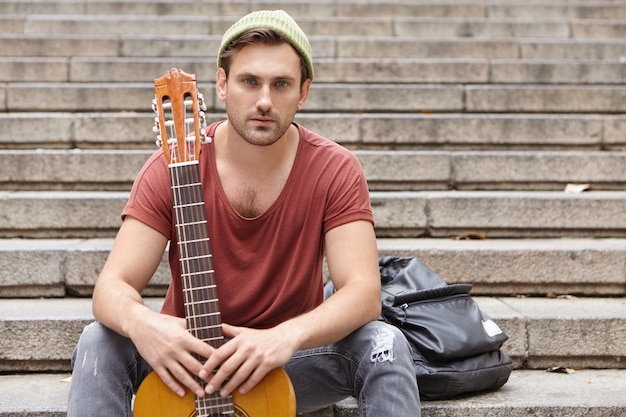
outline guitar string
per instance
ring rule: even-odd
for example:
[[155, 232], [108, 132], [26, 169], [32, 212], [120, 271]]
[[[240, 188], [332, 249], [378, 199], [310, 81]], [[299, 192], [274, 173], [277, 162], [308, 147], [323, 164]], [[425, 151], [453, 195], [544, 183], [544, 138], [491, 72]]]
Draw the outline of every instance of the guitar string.
[[[208, 269], [210, 271], [211, 284], [207, 290], [208, 294], [204, 299], [215, 306], [216, 313], [210, 316], [203, 317], [207, 320], [207, 334], [203, 335], [203, 340], [210, 338], [223, 342], [223, 336], [221, 330], [221, 322], [216, 289], [213, 272], [210, 245], [210, 236], [197, 236], [203, 241], [199, 244], [202, 248], [202, 254], [210, 254], [206, 261], [211, 265]], [[231, 398], [223, 398], [219, 396], [203, 397], [200, 402], [200, 411], [204, 412], [208, 410], [217, 410], [223, 415], [234, 414], [234, 410]], [[200, 186], [193, 188], [194, 197], [193, 201], [203, 201], [202, 188]], [[196, 212], [197, 218], [201, 218], [205, 219], [206, 215], [203, 206], [195, 206], [191, 209]], [[207, 228], [199, 229], [202, 234], [206, 233]], [[206, 259], [196, 258], [199, 264]], [[208, 308], [210, 304], [205, 304], [202, 306]], [[222, 343], [216, 343], [215, 347]], [[206, 398], [208, 398], [208, 405]]]
[[[186, 204], [182, 187], [177, 187], [177, 207], [178, 215], [180, 255], [182, 269], [181, 273], [185, 279], [186, 287], [191, 289], [185, 293], [187, 316], [190, 328], [198, 338], [205, 339], [200, 330], [199, 321], [202, 317], [202, 312], [199, 308], [207, 305], [194, 301], [198, 296], [202, 291], [198, 289], [193, 281], [194, 275], [193, 271], [200, 271], [202, 265], [198, 265], [203, 258], [191, 253], [190, 241], [201, 242], [204, 236], [191, 236], [200, 229], [191, 227], [203, 222], [185, 220], [197, 220], [199, 212], [193, 213], [193, 210], [199, 210], [199, 206]], [[224, 414], [229, 412], [228, 407], [221, 398], [214, 398], [207, 401], [205, 396], [203, 399], [196, 399], [196, 411], [202, 415], [207, 411], [216, 412]], [[177, 183], [181, 185], [181, 178], [185, 178], [185, 183], [194, 183], [186, 175], [193, 166], [177, 167], [176, 172]], [[197, 190], [197, 186], [186, 189], [192, 196]], [[192, 197], [192, 202], [198, 199]], [[186, 216], [185, 212], [189, 212], [189, 216]], [[201, 278], [201, 274], [197, 276]]]
[[[187, 325], [198, 333], [203, 327], [215, 331], [215, 323], [205, 326], [198, 326], [199, 317], [197, 308], [200, 304], [192, 302], [193, 293], [198, 291], [193, 289], [191, 263], [195, 262], [200, 271], [202, 257], [190, 257], [189, 243], [198, 243], [201, 247], [203, 242], [208, 245], [208, 237], [201, 237], [195, 236], [191, 240], [188, 235], [195, 230], [189, 228], [189, 224], [185, 224], [183, 212], [188, 211], [192, 213], [191, 217], [195, 219], [203, 217], [199, 211], [204, 209], [201, 186], [193, 186], [188, 189], [193, 201], [203, 203], [189, 205], [177, 204], [176, 215], [179, 235], [179, 250], [181, 258], [181, 274], [184, 278], [188, 288], [193, 290], [185, 292], [185, 299], [188, 318], [192, 316]], [[217, 411], [222, 415], [233, 414], [234, 410], [230, 398], [209, 398], [207, 403], [207, 396], [200, 398], [196, 398], [196, 406], [197, 412], [202, 413], [208, 410]], [[185, 177], [187, 184], [192, 183], [185, 174], [194, 174], [189, 169], [183, 170], [183, 167], [174, 167], [173, 172], [173, 183], [180, 184], [181, 177]], [[183, 203], [182, 187], [176, 187], [175, 195], [179, 203]], [[207, 337], [201, 339], [223, 340], [223, 336], [218, 335]], [[208, 302], [217, 301], [215, 296], [208, 296]], [[203, 253], [208, 253], [210, 263], [210, 249]], [[198, 165], [193, 165], [193, 169], [197, 169]], [[208, 272], [212, 274], [212, 266]], [[203, 288], [209, 292], [211, 288]], [[209, 321], [215, 321], [210, 316]], [[181, 155], [175, 151], [174, 155]], [[208, 307], [205, 303], [201, 307]], [[196, 155], [191, 152], [187, 155]], [[200, 292], [204, 292], [201, 288]]]

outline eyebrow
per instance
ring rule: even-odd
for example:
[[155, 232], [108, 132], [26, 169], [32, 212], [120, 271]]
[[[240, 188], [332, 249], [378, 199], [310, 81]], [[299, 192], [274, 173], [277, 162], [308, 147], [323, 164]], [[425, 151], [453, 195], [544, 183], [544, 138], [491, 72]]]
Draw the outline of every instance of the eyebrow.
[[[297, 78], [293, 76], [289, 75], [277, 75], [279, 76], [274, 76], [271, 78], [275, 81], [282, 80], [286, 81], [295, 82]], [[248, 72], [243, 72], [235, 75], [238, 78], [253, 78], [257, 79], [262, 77], [254, 73]]]

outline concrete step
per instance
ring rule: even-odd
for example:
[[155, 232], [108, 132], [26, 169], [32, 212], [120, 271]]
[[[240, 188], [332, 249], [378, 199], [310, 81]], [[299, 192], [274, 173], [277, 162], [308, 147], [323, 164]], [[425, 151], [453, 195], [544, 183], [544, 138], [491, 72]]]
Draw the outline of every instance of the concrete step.
[[[626, 73], [620, 60], [512, 59], [453, 59], [407, 58], [385, 59], [361, 58], [341, 59], [323, 58], [315, 61], [316, 83], [386, 83], [393, 79], [394, 84], [416, 83], [519, 84], [622, 84], [626, 82]], [[203, 82], [215, 82], [215, 64], [212, 58], [142, 58], [86, 57], [70, 58], [0, 57], [0, 82], [72, 82], [77, 83], [112, 82], [145, 82], [174, 67], [193, 73]]]
[[[607, 149], [620, 150], [626, 146], [626, 115], [519, 114], [464, 114], [460, 113], [438, 114], [409, 113], [403, 114], [386, 113], [368, 114], [350, 112], [342, 113], [311, 113], [298, 114], [296, 120], [305, 126], [352, 149], [411, 149], [452, 150], [456, 149], [481, 150], [602, 150]], [[155, 149], [154, 141], [155, 137], [152, 130], [154, 113], [149, 112], [149, 101], [141, 103], [142, 110], [135, 112], [20, 112], [0, 113], [0, 149], [68, 148]], [[224, 113], [206, 114], [209, 122], [224, 119]], [[211, 90], [203, 88], [207, 99]]]
[[[311, 36], [310, 40], [316, 59], [327, 58], [439, 58], [462, 59], [476, 58], [505, 59], [523, 58], [528, 59], [596, 59], [617, 60], [626, 55], [626, 39], [595, 39], [509, 38], [487, 39], [455, 38], [422, 38], [417, 42], [415, 37], [383, 36], [353, 36]], [[0, 56], [7, 57], [169, 57], [201, 58], [210, 57], [218, 50], [221, 39], [221, 35], [125, 35], [105, 34], [101, 35], [67, 34], [35, 35], [1, 34], [0, 41], [3, 45]]]
[[42, 191], [40, 192], [6, 192], [0, 193], [0, 200], [2, 200], [0, 227], [2, 235], [6, 237], [40, 237], [53, 238], [57, 237], [66, 238], [91, 236], [92, 237], [110, 237], [114, 236], [121, 223], [119, 215], [128, 197], [128, 192], [62, 192]]
[[[622, 209], [626, 203], [626, 191], [603, 191], [579, 193], [516, 191], [469, 191], [387, 192], [370, 192], [378, 237], [416, 237], [420, 236], [443, 237], [463, 236], [479, 234], [490, 238], [549, 237], [626, 237], [626, 212]], [[5, 237], [59, 238], [113, 237], [120, 225], [119, 214], [127, 201], [128, 192], [55, 191], [0, 192], [0, 232]]]
[[[215, 59], [203, 58], [39, 58], [0, 57], [0, 81], [9, 82], [117, 82], [121, 80], [125, 82], [144, 82], [174, 67], [183, 69], [187, 72], [196, 74], [197, 79], [207, 82], [215, 82]], [[392, 79], [397, 83], [484, 83], [489, 81], [490, 62], [486, 60], [440, 59], [408, 59], [388, 60], [372, 59], [324, 59], [316, 60], [315, 67], [316, 82], [376, 82], [385, 83]], [[592, 63], [563, 63], [564, 69], [556, 73], [563, 74], [563, 82], [578, 68], [592, 67], [605, 76], [592, 78], [602, 84], [621, 79], [621, 73], [615, 73], [616, 69], [614, 63], [602, 61]], [[520, 65], [519, 74], [515, 74], [517, 79], [528, 78], [531, 71]], [[543, 64], [562, 68], [558, 63], [547, 63]], [[577, 82], [574, 78], [569, 78], [571, 82]], [[541, 79], [536, 77], [537, 83]]]
[[426, 235], [436, 237], [462, 236], [476, 234], [491, 237], [555, 237], [576, 236], [617, 237], [623, 234], [621, 230], [626, 224], [626, 216], [622, 209], [626, 195], [621, 192], [599, 192], [576, 194], [557, 192], [456, 191], [448, 192], [372, 192], [372, 205], [377, 226], [377, 234], [381, 237], [406, 237]]
[[622, 189], [626, 178], [626, 156], [622, 152], [562, 151], [404, 151], [398, 150], [380, 151], [374, 150], [364, 151], [354, 151], [361, 162], [372, 190], [407, 190], [447, 189], [468, 190], [476, 189], [503, 190], [562, 190], [570, 183], [590, 183], [593, 189]]
[[619, 59], [625, 55], [626, 47], [624, 40], [608, 39], [519, 39], [512, 38], [494, 39], [423, 39], [418, 42], [413, 38], [408, 37], [382, 38], [342, 37], [337, 39], [335, 56], [343, 58], [403, 58], [408, 56], [415, 58], [466, 58], [511, 59], [515, 58], [532, 59]]
[[[319, 131], [331, 138], [337, 138], [342, 144], [352, 147], [386, 147], [395, 149], [410, 148], [481, 149], [565, 149], [570, 150], [578, 148], [612, 149], [621, 150], [626, 142], [623, 132], [626, 127], [624, 116], [551, 114], [455, 114], [363, 114], [354, 119], [348, 114], [343, 114], [324, 119], [313, 116], [299, 119], [303, 124]], [[333, 129], [334, 121], [340, 121], [342, 129]]]
[[[219, 15], [242, 16], [256, 7], [245, 0], [237, 0], [227, 2], [202, 0], [202, 7], [198, 7], [198, 2], [189, 0], [177, 1], [175, 5], [165, 0], [151, 1], [84, 1], [62, 0], [57, 1], [35, 0], [1, 0], [0, 5], [0, 13], [7, 14], [61, 14], [146, 15], [200, 15], [214, 16]], [[364, 2], [360, 0], [336, 2], [326, 0], [314, 3], [282, 0], [266, 7], [281, 8], [296, 16], [362, 16], [366, 17], [421, 16], [435, 16], [439, 17], [452, 16], [487, 16], [488, 10], [482, 2], [453, 1], [449, 2], [423, 1], [415, 2], [392, 1]]]
[[76, 35], [80, 34], [93, 35], [195, 35], [221, 34], [226, 23], [220, 25], [217, 21], [227, 20], [230, 24], [234, 23], [234, 18], [214, 17], [193, 15], [185, 16], [178, 16], [158, 15], [154, 16], [142, 15], [121, 15], [117, 14], [105, 15], [80, 15], [74, 14], [66, 15], [26, 14], [6, 15], [0, 17], [1, 28], [0, 33], [11, 34], [46, 35], [65, 34]]
[[[329, 36], [393, 36], [423, 38], [510, 38], [623, 38], [626, 34], [626, 21], [599, 19], [572, 19], [566, 16], [550, 18], [531, 18], [527, 19], [483, 17], [364, 17], [352, 16], [348, 17], [320, 16], [308, 17], [302, 16], [297, 18], [300, 26], [310, 36], [322, 35]], [[38, 35], [73, 34], [108, 35], [112, 34], [135, 35], [220, 35], [237, 19], [233, 16], [165, 15], [65, 15], [21, 14], [0, 16], [0, 33]]]
[[[6, 107], [0, 109], [11, 112], [34, 111], [96, 111], [100, 112], [121, 111], [145, 111], [154, 96], [154, 87], [152, 83], [12, 83], [6, 85]], [[453, 85], [446, 87], [435, 85], [406, 85], [370, 84], [347, 85], [335, 84], [318, 84], [311, 88], [311, 92], [306, 108], [310, 111], [348, 111], [353, 112], [400, 111], [407, 112], [424, 110], [441, 111], [463, 111], [463, 85]], [[223, 102], [216, 102], [213, 94], [206, 94], [205, 98], [209, 111], [224, 111]], [[214, 91], [214, 85], [200, 83], [199, 88], [203, 91]]]
[[178, 1], [174, 4], [165, 0], [151, 1], [129, 1], [107, 0], [102, 1], [84, 0], [1, 0], [0, 5], [0, 14], [53, 14], [70, 15], [74, 14], [101, 15], [191, 15], [202, 13], [209, 16], [222, 15], [242, 15], [252, 10], [250, 4], [244, 0], [233, 0], [228, 2], [208, 0], [202, 0], [199, 8], [199, 2], [188, 0]]
[[[588, 184], [591, 190], [622, 190], [626, 184], [626, 153], [614, 151], [461, 151], [377, 150], [354, 150], [362, 165], [371, 190], [490, 190], [544, 190], [563, 191], [568, 184]], [[128, 191], [143, 164], [156, 149], [151, 150], [61, 149], [48, 149], [0, 150], [0, 189], [5, 191], [48, 190], [111, 190]]]
[[596, 86], [528, 85], [521, 86], [517, 85], [478, 85], [466, 87], [466, 111], [475, 112], [534, 112], [545, 113], [560, 112], [583, 113], [623, 113], [626, 109], [626, 105], [622, 107], [619, 103], [626, 102], [626, 90], [616, 86]]
[[[525, 417], [531, 415], [557, 417], [623, 417], [626, 413], [626, 402], [622, 393], [626, 376], [623, 371], [611, 370], [585, 370], [566, 375], [541, 371], [528, 371], [518, 370], [513, 372], [506, 385], [498, 391], [464, 398], [422, 403], [422, 417], [444, 416], [451, 417]], [[316, 414], [315, 417], [357, 417], [356, 400], [350, 399], [336, 405], [330, 414]], [[609, 384], [611, 388], [605, 389]]]
[[489, 5], [489, 16], [493, 17], [526, 19], [539, 18], [553, 18], [564, 17], [590, 19], [623, 19], [626, 15], [626, 5], [620, 1], [614, 2], [608, 1], [574, 1], [569, 4], [565, 4], [562, 2], [540, 1], [536, 2], [521, 2], [516, 0], [512, 2], [495, 2]]
[[489, 65], [490, 75], [489, 82], [497, 84], [504, 83], [514, 84], [518, 83], [535, 84], [613, 84], [623, 84], [626, 80], [626, 73], [621, 57], [613, 60], [606, 60], [546, 59], [491, 60]]
[[[491, 317], [509, 336], [503, 347], [519, 368], [542, 369], [555, 366], [573, 368], [626, 368], [626, 298], [542, 298], [474, 297], [481, 309]], [[93, 320], [91, 313], [91, 300], [87, 298], [63, 298], [59, 299], [4, 299], [0, 305], [0, 328], [4, 336], [0, 342], [0, 372], [51, 371], [67, 371], [73, 349], [84, 326]], [[158, 309], [162, 299], [155, 298], [145, 300], [153, 308]]]
[[[2, 25], [0, 33], [9, 34], [43, 35], [64, 34], [113, 35], [221, 35], [237, 18], [233, 16], [205, 16], [191, 15], [187, 16], [121, 15], [5, 15], [0, 18]], [[394, 36], [398, 34], [407, 33], [403, 26], [409, 27], [404, 18], [373, 17], [369, 18], [355, 17], [298, 17], [298, 23], [309, 36]], [[552, 22], [552, 36], [568, 37], [567, 22], [555, 20]], [[419, 25], [421, 23], [415, 20], [411, 23]], [[516, 26], [516, 22], [512, 21], [510, 26]], [[546, 32], [551, 30], [546, 23]], [[490, 21], [484, 23], [489, 26]]]
[[[410, 113], [419, 112], [526, 113], [626, 113], [626, 86], [618, 84], [609, 86], [599, 85], [580, 86], [574, 85], [515, 85], [511, 84], [475, 85], [449, 84], [445, 85], [431, 84], [361, 84], [321, 83], [312, 85], [308, 101], [302, 112], [395, 112]], [[5, 94], [6, 100], [0, 106], [0, 111], [11, 112], [80, 112], [84, 111], [99, 112], [144, 111], [154, 97], [154, 86], [150, 83], [8, 83], [0, 93], [0, 97]], [[210, 112], [224, 112], [224, 103], [216, 100], [213, 94], [205, 94], [206, 102]], [[200, 91], [214, 91], [212, 83], [199, 83]]]
[[[422, 403], [422, 417], [448, 416], [453, 417], [520, 417], [529, 415], [559, 417], [622, 417], [626, 411], [626, 402], [622, 394], [626, 388], [626, 372], [622, 370], [582, 370], [569, 374], [540, 371], [516, 370], [511, 375], [508, 382], [498, 391], [468, 397], [442, 401], [426, 401]], [[67, 398], [69, 390], [68, 374], [24, 374], [0, 376], [0, 417], [65, 417], [67, 408]], [[303, 417], [358, 417], [355, 399], [348, 399], [328, 409], [306, 415]]]
[[[271, 5], [282, 8], [297, 16], [346, 16], [379, 17], [408, 16], [453, 17], [541, 18], [562, 17], [593, 19], [613, 19], [626, 17], [626, 6], [619, 2], [570, 2], [566, 0], [525, 2], [513, 1], [484, 2], [463, 0], [440, 2], [430, 0], [409, 2], [397, 1], [343, 1], [339, 3], [328, 0], [314, 3], [282, 0]], [[201, 8], [195, 1], [178, 1], [174, 4], [165, 0], [151, 1], [135, 1], [123, 2], [111, 0], [95, 1], [57, 0], [53, 1], [39, 0], [1, 0], [0, 5], [0, 14], [71, 14], [166, 15], [242, 15], [252, 10], [252, 6], [246, 0], [237, 0], [228, 2], [203, 0]]]
[[488, 39], [505, 38], [573, 38], [577, 39], [600, 38], [623, 38], [626, 33], [626, 27], [622, 21], [618, 20], [595, 19], [591, 20], [583, 19], [572, 19], [566, 16], [557, 16], [550, 18], [539, 17], [526, 19], [514, 18], [502, 18], [490, 16], [485, 18], [460, 17], [456, 18], [404, 17], [398, 17], [394, 26], [396, 36], [423, 38], [484, 38]]
[[[64, 297], [67, 293], [84, 296], [91, 296], [95, 282], [107, 258], [113, 243], [113, 238], [89, 239], [0, 239], [0, 264], [4, 269], [0, 274], [0, 298], [11, 298]], [[171, 277], [166, 254], [144, 294], [148, 296], [164, 296]]]
[[[379, 256], [416, 256], [449, 283], [472, 283], [475, 295], [521, 295], [544, 296], [549, 294], [591, 296], [626, 296], [626, 239], [559, 238], [555, 239], [466, 239], [462, 240], [423, 238], [417, 239], [390, 239], [378, 238]], [[62, 297], [68, 294], [90, 296], [97, 278], [107, 258], [114, 238], [87, 239], [0, 239], [0, 298], [17, 298]], [[152, 296], [164, 296], [170, 279], [170, 272], [165, 255], [145, 294]]]

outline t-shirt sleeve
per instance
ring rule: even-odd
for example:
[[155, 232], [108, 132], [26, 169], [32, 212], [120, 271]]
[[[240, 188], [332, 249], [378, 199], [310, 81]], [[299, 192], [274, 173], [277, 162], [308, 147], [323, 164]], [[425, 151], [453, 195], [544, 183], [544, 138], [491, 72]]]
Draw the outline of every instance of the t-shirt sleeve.
[[323, 232], [325, 233], [333, 228], [350, 222], [362, 220], [368, 221], [374, 223], [370, 200], [369, 191], [365, 175], [359, 161], [354, 154], [346, 150], [342, 155], [342, 159], [334, 172], [330, 181], [327, 199], [327, 203]]
[[122, 220], [127, 216], [133, 217], [158, 231], [169, 239], [171, 239], [172, 222], [172, 199], [168, 165], [162, 151], [156, 151], [146, 162], [138, 174], [133, 184], [129, 199], [121, 214]]

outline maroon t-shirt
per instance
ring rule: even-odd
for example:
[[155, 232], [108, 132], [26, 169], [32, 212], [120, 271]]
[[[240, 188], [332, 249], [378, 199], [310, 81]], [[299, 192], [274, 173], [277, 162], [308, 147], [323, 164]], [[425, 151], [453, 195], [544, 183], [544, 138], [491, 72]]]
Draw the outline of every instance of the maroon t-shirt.
[[[221, 185], [216, 168], [213, 142], [202, 145], [199, 163], [216, 279], [223, 322], [239, 326], [267, 328], [313, 309], [323, 301], [322, 269], [324, 249], [324, 234], [333, 228], [346, 223], [359, 220], [373, 221], [368, 189], [362, 168], [354, 154], [337, 144], [298, 125], [300, 138], [297, 153], [290, 175], [280, 195], [271, 207], [260, 216], [252, 219], [242, 217], [231, 206]], [[161, 312], [184, 318], [184, 308], [168, 165], [161, 150], [149, 158], [136, 179], [122, 217], [131, 216], [155, 229], [170, 239], [169, 256], [172, 280]], [[212, 138], [218, 123], [207, 128], [208, 136]]]

